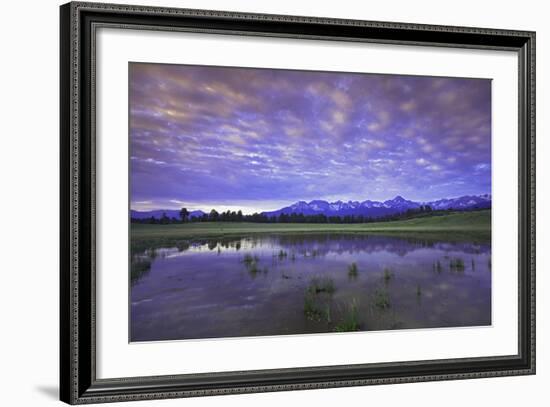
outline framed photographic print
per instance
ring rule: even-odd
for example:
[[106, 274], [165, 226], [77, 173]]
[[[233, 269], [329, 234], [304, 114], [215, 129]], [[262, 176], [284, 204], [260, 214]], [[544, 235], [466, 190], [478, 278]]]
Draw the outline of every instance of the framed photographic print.
[[61, 400], [71, 404], [531, 374], [535, 373], [535, 40], [533, 32], [87, 3], [61, 5]]

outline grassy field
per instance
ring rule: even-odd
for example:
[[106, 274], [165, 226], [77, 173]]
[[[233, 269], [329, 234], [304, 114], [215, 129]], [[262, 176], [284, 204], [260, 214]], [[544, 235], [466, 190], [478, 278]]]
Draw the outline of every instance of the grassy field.
[[289, 234], [312, 233], [370, 233], [400, 235], [406, 237], [415, 237], [456, 240], [490, 240], [491, 218], [491, 210], [470, 212], [455, 212], [444, 215], [397, 221], [356, 224], [296, 224], [292, 223], [280, 224], [251, 223], [243, 222], [216, 222], [194, 223], [160, 225], [138, 224], [131, 224], [131, 241], [134, 248], [149, 244], [159, 245], [163, 243], [168, 244], [175, 241], [232, 236], [245, 236], [260, 233]]

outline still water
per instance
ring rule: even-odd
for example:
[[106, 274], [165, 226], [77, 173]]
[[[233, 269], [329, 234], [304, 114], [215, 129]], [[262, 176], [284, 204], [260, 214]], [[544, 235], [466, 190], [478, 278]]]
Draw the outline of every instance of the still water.
[[262, 235], [237, 238], [214, 239], [183, 243], [177, 247], [150, 248], [131, 257], [130, 341], [143, 341], [334, 332], [491, 325], [491, 241], [462, 241], [428, 240], [376, 235], [340, 234]]

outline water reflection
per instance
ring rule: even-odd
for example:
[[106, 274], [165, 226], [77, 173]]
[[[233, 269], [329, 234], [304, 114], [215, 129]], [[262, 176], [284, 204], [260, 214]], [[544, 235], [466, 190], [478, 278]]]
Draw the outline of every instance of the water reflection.
[[456, 241], [355, 234], [258, 235], [236, 238], [210, 239], [180, 242], [171, 247], [152, 247], [131, 257], [131, 341], [312, 333], [321, 332], [490, 325], [491, 321], [491, 241], [478, 239]]

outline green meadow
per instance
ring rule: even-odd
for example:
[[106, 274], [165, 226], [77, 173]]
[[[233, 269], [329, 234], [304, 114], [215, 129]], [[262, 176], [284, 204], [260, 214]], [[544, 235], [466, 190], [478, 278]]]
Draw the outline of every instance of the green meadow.
[[131, 224], [131, 241], [133, 249], [138, 249], [144, 246], [155, 246], [170, 245], [176, 242], [208, 238], [217, 238], [255, 235], [256, 234], [301, 234], [310, 233], [353, 234], [357, 233], [366, 234], [385, 234], [403, 237], [420, 237], [428, 240], [444, 238], [448, 240], [486, 241], [490, 239], [491, 221], [491, 210], [486, 210], [470, 212], [452, 212], [442, 215], [416, 218], [405, 220], [380, 222], [347, 224], [315, 223], [262, 223], [240, 222], [194, 222], [162, 225], [140, 224]]

